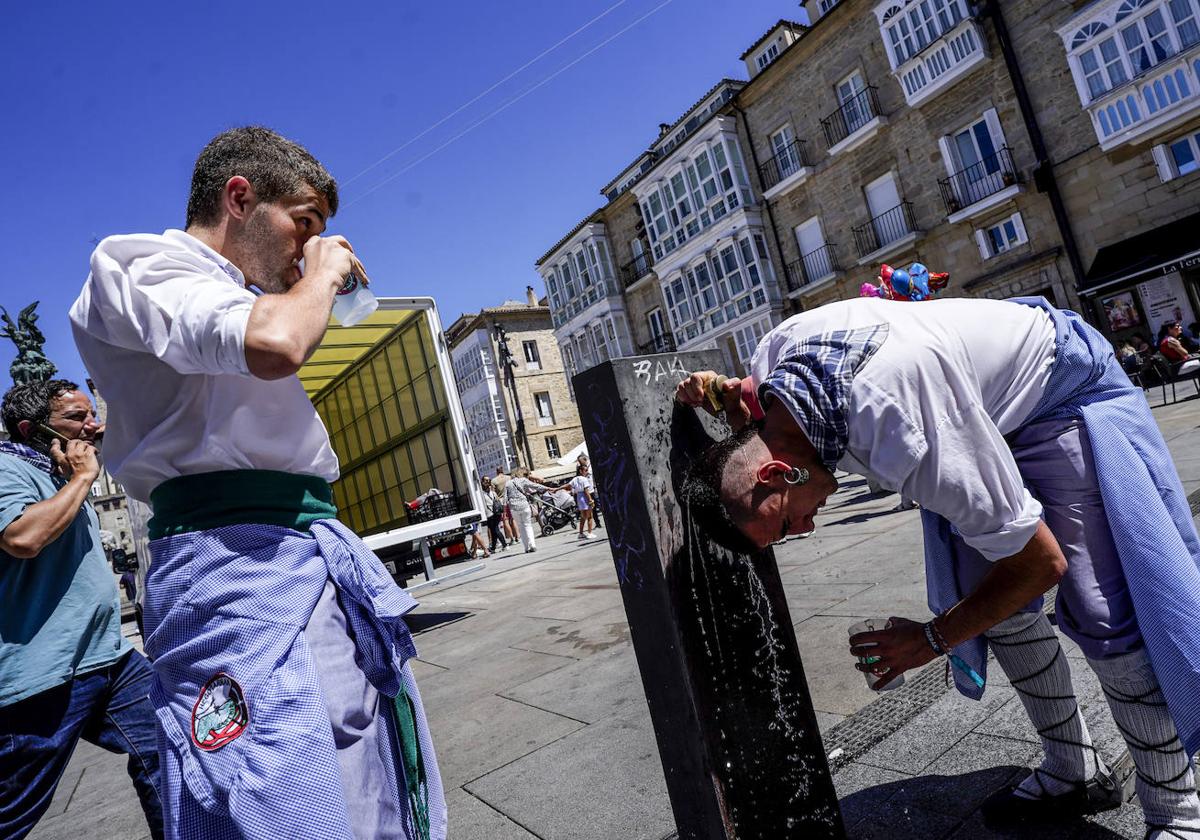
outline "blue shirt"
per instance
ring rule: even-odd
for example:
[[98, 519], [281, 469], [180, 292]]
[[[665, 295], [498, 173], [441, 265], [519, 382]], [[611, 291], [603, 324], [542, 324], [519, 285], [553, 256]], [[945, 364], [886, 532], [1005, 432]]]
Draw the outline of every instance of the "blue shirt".
[[[75, 676], [111, 664], [132, 648], [122, 636], [118, 594], [101, 545], [98, 519], [90, 504], [84, 504], [69, 527], [33, 559], [18, 559], [0, 550], [0, 706], [8, 705], [67, 682]], [[0, 531], [6, 528], [32, 504], [52, 498], [66, 482], [12, 455], [0, 453]]]

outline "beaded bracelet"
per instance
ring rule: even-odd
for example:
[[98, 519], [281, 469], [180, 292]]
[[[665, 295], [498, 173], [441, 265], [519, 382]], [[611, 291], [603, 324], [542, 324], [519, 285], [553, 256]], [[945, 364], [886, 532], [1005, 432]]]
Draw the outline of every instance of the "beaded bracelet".
[[938, 615], [929, 622], [933, 634], [944, 652], [948, 654], [952, 651], [952, 647], [947, 641], [940, 629], [936, 624], [937, 620], [944, 616]]
[[946, 654], [946, 650], [939, 642], [938, 635], [934, 627], [934, 623], [932, 620], [923, 624], [923, 629], [927, 642], [937, 656], [942, 656]]

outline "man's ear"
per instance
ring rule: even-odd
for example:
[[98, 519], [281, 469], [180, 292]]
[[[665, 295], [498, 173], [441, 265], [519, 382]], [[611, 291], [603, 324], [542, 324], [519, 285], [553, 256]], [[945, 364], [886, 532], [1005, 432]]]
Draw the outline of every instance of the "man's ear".
[[763, 463], [759, 466], [756, 472], [756, 476], [758, 483], [767, 485], [774, 484], [792, 469], [791, 465], [779, 460], [771, 460]]
[[258, 201], [258, 199], [253, 187], [245, 177], [238, 175], [234, 175], [225, 184], [222, 197], [224, 210], [230, 218], [239, 221], [244, 221]]
[[32, 421], [26, 420], [19, 420], [17, 426], [17, 428], [22, 440], [28, 440], [30, 436], [30, 432], [33, 425]]

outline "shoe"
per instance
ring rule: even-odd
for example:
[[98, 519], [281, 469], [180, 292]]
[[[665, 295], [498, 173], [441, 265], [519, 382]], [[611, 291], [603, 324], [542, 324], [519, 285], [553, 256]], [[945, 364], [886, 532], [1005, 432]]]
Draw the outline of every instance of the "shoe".
[[525, 548], [525, 553], [532, 553], [536, 551], [536, 548], [527, 548], [526, 550]]
[[996, 792], [986, 799], [979, 810], [986, 825], [997, 827], [1008, 826], [1029, 822], [1056, 822], [1075, 819], [1080, 816], [1119, 808], [1122, 804], [1122, 788], [1112, 771], [1104, 768], [1088, 782], [1079, 782], [1069, 791], [1056, 795], [1044, 795], [1032, 799], [1016, 794], [1017, 786], [1013, 785]]
[[589, 532], [584, 535], [584, 539], [590, 540], [595, 539], [595, 537], [593, 533]]

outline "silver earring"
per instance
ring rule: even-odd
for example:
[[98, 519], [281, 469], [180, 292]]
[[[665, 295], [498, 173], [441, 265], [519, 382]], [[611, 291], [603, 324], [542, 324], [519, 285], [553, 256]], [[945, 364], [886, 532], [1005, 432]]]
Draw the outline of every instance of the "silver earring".
[[807, 482], [810, 477], [810, 472], [806, 469], [792, 466], [784, 475], [784, 479], [787, 484], [792, 485], [801, 485]]

